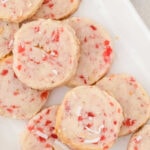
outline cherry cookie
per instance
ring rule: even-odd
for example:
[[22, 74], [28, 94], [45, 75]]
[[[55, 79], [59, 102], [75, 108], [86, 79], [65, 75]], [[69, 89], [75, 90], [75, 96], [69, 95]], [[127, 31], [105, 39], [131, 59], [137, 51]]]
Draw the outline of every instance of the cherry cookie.
[[16, 22], [18, 23], [23, 21], [24, 20], [29, 18], [34, 15], [41, 5], [42, 5], [43, 1], [44, 0], [1, 0], [0, 3], [0, 19], [10, 22]]
[[118, 136], [123, 119], [123, 114], [122, 109], [119, 103], [112, 97], [107, 94], [107, 93], [100, 90], [96, 87], [88, 86], [82, 86], [75, 88], [66, 94], [62, 103], [58, 110], [56, 118], [56, 130], [59, 138], [73, 149], [86, 150], [106, 150], [110, 148], [118, 137]]
[[44, 0], [43, 4], [36, 14], [33, 17], [33, 19], [43, 18], [48, 19], [54, 19], [59, 20], [57, 19], [62, 19], [69, 16], [70, 15], [75, 12], [75, 11], [78, 7], [80, 3], [80, 0]]
[[16, 74], [21, 81], [28, 86], [34, 89], [51, 89], [61, 85], [65, 83], [75, 74], [78, 63], [79, 55], [79, 43], [76, 37], [75, 33], [71, 27], [65, 23], [57, 21], [53, 21], [49, 19], [50, 20], [40, 20], [31, 22], [23, 25], [20, 29], [15, 35], [13, 54], [14, 52], [14, 62], [13, 67]]
[[79, 61], [79, 65], [75, 76], [73, 77], [69, 83], [70, 86], [87, 85], [91, 85], [101, 78], [106, 74], [110, 67], [112, 63], [113, 55], [113, 50], [111, 44], [111, 40], [109, 36], [105, 30], [94, 22], [93, 21], [81, 18], [72, 18], [67, 21], [76, 32], [78, 38], [81, 44], [81, 56]]
[[11, 52], [13, 47], [14, 36], [15, 32], [19, 29], [19, 25], [14, 23], [10, 23], [2, 21], [0, 21], [0, 59], [1, 59]]
[[0, 61], [0, 115], [2, 116], [9, 117], [17, 119], [28, 119], [34, 116], [41, 108], [46, 102], [48, 98], [49, 92], [47, 91], [42, 91], [34, 90], [30, 88], [27, 87], [17, 79], [17, 77], [14, 72], [12, 67], [13, 63], [13, 59], [12, 56], [10, 56]]
[[124, 116], [125, 118], [120, 132], [120, 136], [126, 135], [131, 133], [135, 131], [139, 128], [144, 124], [145, 124], [148, 119], [149, 119], [150, 113], [150, 100], [149, 96], [145, 91], [141, 85], [135, 80], [135, 78], [129, 75], [121, 74], [117, 74], [115, 75], [111, 75], [107, 77], [104, 78], [97, 83], [97, 85], [100, 89], [105, 90], [111, 95], [118, 100], [118, 101], [122, 107], [124, 112]]
[[27, 128], [24, 132], [21, 140], [22, 150], [70, 150], [68, 147], [59, 141], [57, 135], [55, 131], [55, 120], [58, 107], [59, 106], [52, 106], [50, 107], [45, 109], [29, 121]]
[[129, 142], [128, 149], [129, 150], [150, 150], [150, 124], [146, 125], [140, 130], [134, 134], [131, 138]]

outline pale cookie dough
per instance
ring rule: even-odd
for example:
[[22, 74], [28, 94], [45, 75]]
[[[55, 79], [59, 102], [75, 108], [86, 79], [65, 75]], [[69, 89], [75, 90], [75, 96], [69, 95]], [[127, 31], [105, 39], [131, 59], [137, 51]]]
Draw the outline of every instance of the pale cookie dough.
[[21, 141], [21, 146], [22, 150], [70, 150], [67, 146], [60, 142], [55, 131], [55, 120], [58, 107], [59, 106], [52, 106], [50, 107], [45, 109], [30, 120], [28, 124], [27, 128], [23, 133]]
[[80, 3], [80, 0], [44, 0], [43, 4], [36, 14], [34, 15], [32, 19], [44, 18], [47, 19], [62, 19], [70, 15], [75, 12], [75, 11], [78, 7]]
[[107, 77], [104, 78], [97, 83], [97, 85], [100, 89], [105, 90], [111, 95], [115, 98], [116, 98], [123, 108], [125, 118], [120, 132], [120, 136], [126, 135], [131, 133], [135, 131], [144, 124], [145, 124], [148, 119], [150, 115], [150, 100], [149, 96], [145, 91], [141, 85], [137, 82], [135, 78], [129, 75], [121, 74], [117, 74], [115, 75], [111, 75]]
[[40, 20], [25, 24], [21, 28], [15, 35], [14, 47], [13, 51], [14, 55], [14, 63], [13, 67], [16, 74], [21, 81], [28, 86], [35, 89], [51, 89], [55, 87], [59, 86], [67, 82], [75, 73], [77, 68], [79, 56], [79, 43], [73, 30], [70, 26], [64, 23], [57, 21], [47, 20]]
[[82, 86], [75, 88], [67, 93], [61, 105], [58, 110], [56, 120], [56, 130], [59, 138], [73, 149], [78, 150], [108, 150], [113, 144], [118, 137], [118, 136], [123, 119], [123, 114], [122, 109], [119, 103], [112, 97], [107, 94], [107, 93], [100, 90], [96, 87], [88, 86]]
[[150, 150], [150, 124], [149, 124], [147, 125], [146, 125], [140, 130], [133, 135], [129, 142], [128, 149], [129, 150]]
[[19, 25], [14, 23], [10, 23], [2, 21], [0, 21], [0, 59], [1, 59], [11, 52], [13, 47], [14, 36], [15, 32], [19, 29]]
[[112, 63], [113, 56], [114, 54], [111, 43], [111, 40], [109, 36], [105, 30], [94, 22], [86, 19], [80, 18], [72, 18], [68, 20], [68, 22], [71, 26], [75, 30], [81, 44], [81, 56], [79, 61], [79, 65], [76, 74], [69, 83], [68, 85], [72, 86], [85, 85], [91, 85], [104, 76], [108, 71]]
[[42, 107], [46, 102], [48, 98], [49, 92], [47, 91], [38, 91], [27, 87], [18, 80], [14, 72], [12, 67], [13, 63], [13, 59], [12, 56], [10, 56], [0, 61], [0, 114], [1, 116], [13, 118], [18, 119], [28, 119], [34, 116]]
[[23, 21], [24, 20], [29, 18], [34, 15], [41, 5], [42, 5], [43, 1], [44, 0], [1, 0], [0, 3], [0, 19], [11, 22], [16, 22], [18, 23]]

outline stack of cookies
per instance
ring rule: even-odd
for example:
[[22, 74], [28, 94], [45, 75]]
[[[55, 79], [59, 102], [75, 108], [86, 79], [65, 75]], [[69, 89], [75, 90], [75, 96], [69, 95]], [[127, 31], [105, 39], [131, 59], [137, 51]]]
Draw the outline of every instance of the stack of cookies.
[[[129, 143], [128, 150], [150, 150], [150, 144], [149, 140], [150, 134], [150, 125], [147, 125], [137, 132], [148, 120], [150, 116], [150, 100], [149, 96], [133, 76], [125, 74], [116, 74], [105, 76], [108, 72], [112, 64], [114, 57], [114, 52], [110, 36], [102, 26], [89, 19], [77, 17], [68, 17], [77, 10], [81, 0], [31, 0], [21, 1], [4, 0], [0, 2], [0, 86], [0, 116], [18, 119], [29, 120], [28, 124], [21, 138], [21, 150], [107, 150], [111, 148], [119, 136], [123, 136], [136, 132], [131, 139]], [[63, 85], [68, 86], [72, 88], [64, 97], [60, 105], [51, 106], [42, 110], [49, 97], [50, 92], [54, 89]]]

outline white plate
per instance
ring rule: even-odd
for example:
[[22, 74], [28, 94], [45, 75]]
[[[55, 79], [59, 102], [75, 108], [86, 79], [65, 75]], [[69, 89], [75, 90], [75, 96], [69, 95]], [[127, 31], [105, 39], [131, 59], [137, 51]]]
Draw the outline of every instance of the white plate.
[[[87, 17], [92, 19], [103, 25], [110, 33], [114, 42], [114, 47], [116, 54], [115, 60], [112, 68], [111, 72], [115, 73], [124, 72], [129, 73], [135, 76], [143, 85], [147, 90], [150, 94], [150, 39], [150, 35], [148, 30], [143, 23], [140, 18], [136, 13], [131, 3], [127, 0], [82, 0], [80, 8], [75, 15], [76, 16]], [[23, 129], [24, 129], [26, 122], [22, 121], [18, 121], [4, 118], [0, 118], [0, 150], [20, 150], [19, 142], [19, 138]], [[50, 97], [50, 101], [46, 105], [57, 104], [55, 103], [59, 104], [68, 88], [62, 87], [55, 90]], [[129, 136], [120, 138], [111, 150], [125, 150], [129, 139]]]

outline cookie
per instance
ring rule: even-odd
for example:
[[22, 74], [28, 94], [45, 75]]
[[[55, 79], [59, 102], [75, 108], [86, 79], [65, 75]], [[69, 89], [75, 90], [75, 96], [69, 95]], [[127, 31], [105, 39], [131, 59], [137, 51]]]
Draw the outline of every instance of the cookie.
[[76, 74], [71, 80], [68, 84], [68, 85], [72, 86], [87, 85], [91, 85], [101, 78], [106, 74], [110, 67], [112, 63], [113, 55], [113, 51], [110, 38], [106, 31], [100, 26], [98, 25], [94, 22], [93, 21], [81, 18], [72, 18], [67, 21], [76, 32], [77, 36], [78, 37], [81, 44], [81, 56], [79, 61], [79, 65]]
[[43, 0], [15, 0], [16, 1], [12, 0], [1, 0], [0, 3], [0, 19], [10, 22], [14, 22], [18, 23], [33, 16], [42, 4], [43, 2]]
[[54, 20], [62, 19], [66, 17], [71, 15], [71, 14], [75, 12], [75, 11], [78, 7], [80, 3], [80, 0], [44, 0], [43, 4], [36, 14], [34, 15], [32, 19], [44, 18], [47, 19], [56, 19]]
[[87, 150], [106, 150], [110, 148], [113, 144], [114, 143], [118, 136], [123, 119], [123, 114], [122, 109], [119, 103], [112, 97], [107, 94], [107, 93], [100, 90], [96, 87], [88, 86], [80, 86], [73, 89], [67, 93], [61, 105], [58, 110], [56, 120], [56, 129], [58, 137], [65, 143], [71, 147], [72, 149]]
[[129, 142], [128, 149], [129, 150], [150, 150], [150, 125], [145, 125], [142, 129], [135, 133], [131, 138]]
[[13, 51], [14, 55], [14, 62], [13, 67], [16, 74], [21, 81], [28, 86], [35, 89], [51, 89], [61, 85], [65, 83], [75, 74], [78, 63], [79, 55], [79, 44], [74, 32], [72, 28], [68, 25], [64, 23], [56, 21], [48, 20], [39, 20], [37, 21], [31, 22], [23, 25], [17, 33], [15, 34], [14, 47]]
[[55, 131], [55, 120], [58, 107], [59, 106], [52, 106], [50, 107], [45, 109], [41, 112], [32, 118], [29, 122], [27, 128], [24, 132], [22, 136], [21, 143], [22, 150], [59, 150], [69, 150], [69, 148], [67, 146], [60, 142]]
[[0, 59], [1, 59], [11, 52], [13, 47], [14, 36], [15, 32], [19, 29], [19, 25], [14, 23], [10, 23], [2, 21], [0, 21]]
[[135, 78], [129, 75], [121, 74], [117, 74], [115, 75], [111, 75], [102, 79], [96, 84], [100, 89], [105, 90], [115, 98], [116, 98], [122, 107], [123, 107], [124, 115], [125, 118], [120, 132], [120, 136], [126, 135], [135, 131], [139, 128], [144, 124], [145, 124], [148, 119], [150, 115], [150, 100], [149, 96], [145, 91], [141, 85], [137, 82]]
[[13, 118], [18, 119], [28, 119], [35, 115], [41, 108], [44, 105], [48, 98], [49, 92], [47, 91], [40, 91], [29, 88], [20, 82], [17, 78], [14, 72], [12, 67], [13, 63], [13, 59], [12, 56], [10, 56], [0, 61], [0, 114], [1, 116]]

